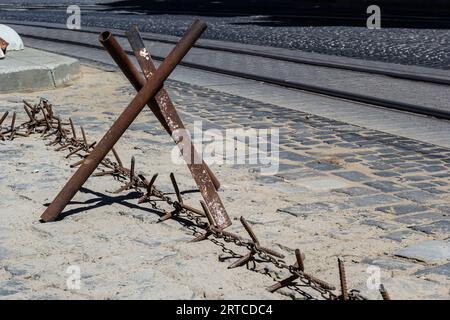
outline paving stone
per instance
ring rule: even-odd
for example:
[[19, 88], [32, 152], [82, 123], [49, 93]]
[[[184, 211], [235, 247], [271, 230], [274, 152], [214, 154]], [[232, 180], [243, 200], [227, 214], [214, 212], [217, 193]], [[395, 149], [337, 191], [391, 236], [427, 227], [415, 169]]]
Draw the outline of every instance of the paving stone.
[[435, 195], [432, 194], [424, 191], [407, 191], [403, 192], [397, 193], [395, 195], [399, 197], [419, 203], [426, 203], [435, 198]]
[[450, 170], [446, 170], [448, 171], [442, 173], [432, 174], [431, 177], [438, 178], [450, 178], [450, 174], [449, 172]]
[[428, 167], [423, 167], [424, 170], [428, 172], [436, 172], [449, 170], [444, 166], [426, 166]]
[[428, 275], [433, 274], [442, 275], [446, 276], [450, 278], [450, 263], [447, 263], [442, 265], [430, 268], [426, 268], [418, 271], [413, 274], [417, 275]]
[[422, 189], [425, 191], [436, 195], [441, 194], [446, 194], [450, 192], [438, 189], [432, 188], [428, 188], [430, 189]]
[[423, 232], [429, 234], [440, 234], [449, 235], [450, 233], [450, 220], [440, 220], [424, 225], [419, 225], [411, 227], [412, 229]]
[[447, 217], [442, 213], [430, 211], [426, 212], [412, 214], [408, 214], [402, 215], [400, 217], [393, 219], [394, 221], [402, 223], [409, 225], [419, 224], [430, 223], [428, 222], [444, 219], [450, 217]]
[[358, 147], [354, 144], [350, 143], [337, 143], [336, 146], [344, 148], [354, 149]]
[[[380, 157], [376, 155], [365, 155], [360, 157], [363, 159], [369, 161], [379, 161], [380, 159]], [[361, 145], [361, 143], [359, 143], [357, 144]]]
[[366, 138], [356, 133], [347, 133], [339, 135], [343, 140], [352, 142], [365, 140]]
[[381, 211], [387, 213], [392, 213], [398, 215], [411, 213], [418, 212], [422, 212], [427, 210], [427, 208], [423, 206], [419, 206], [415, 204], [399, 204], [401, 205], [396, 205], [380, 207], [376, 208], [376, 210]]
[[363, 207], [374, 206], [385, 205], [391, 203], [395, 203], [399, 201], [400, 199], [390, 195], [382, 194], [374, 194], [376, 195], [371, 195], [363, 197], [353, 198], [349, 200], [346, 204], [351, 207]]
[[322, 213], [326, 213], [328, 211], [332, 210], [332, 208], [329, 204], [321, 202], [317, 202], [315, 203], [303, 204], [299, 204], [296, 206], [289, 207], [283, 208], [278, 209], [277, 212], [287, 213], [294, 216], [299, 217], [306, 217], [312, 214]]
[[308, 140], [304, 140], [306, 141], [302, 141], [300, 142], [304, 145], [317, 145], [321, 143], [317, 141]]
[[399, 230], [397, 231], [391, 232], [383, 236], [384, 237], [388, 239], [400, 242], [405, 239], [409, 238], [418, 234], [419, 233], [411, 230]]
[[431, 188], [435, 187], [435, 184], [434, 184], [427, 182], [417, 182], [415, 183], [411, 183], [410, 186], [421, 189]]
[[378, 162], [374, 162], [369, 165], [370, 168], [374, 170], [388, 170], [393, 168], [393, 166], [388, 164]]
[[413, 176], [404, 176], [403, 179], [410, 181], [425, 181], [430, 179], [430, 177], [428, 176], [419, 175], [415, 175]]
[[317, 177], [326, 176], [323, 173], [311, 170], [311, 171], [290, 172], [285, 172], [277, 173], [276, 176], [290, 181], [295, 180], [302, 179], [310, 177]]
[[4, 297], [16, 294], [24, 290], [24, 284], [22, 281], [14, 280], [2, 280], [4, 281], [0, 281], [0, 297]]
[[403, 175], [413, 173], [418, 173], [424, 170], [420, 169], [421, 168], [411, 168], [409, 169], [399, 169], [397, 170], [400, 175]]
[[291, 170], [297, 170], [301, 168], [303, 166], [299, 165], [295, 165], [282, 163], [279, 163], [278, 168], [278, 170], [279, 172]]
[[405, 189], [405, 188], [391, 181], [383, 181], [379, 180], [381, 181], [372, 181], [364, 183], [366, 185], [382, 191], [385, 192], [395, 192], [400, 191]]
[[398, 162], [397, 167], [402, 168], [416, 168], [421, 165], [417, 163], [405, 162]]
[[345, 194], [352, 196], [356, 196], [371, 195], [379, 192], [376, 190], [364, 187], [348, 187], [350, 188], [336, 189], [332, 191]]
[[4, 267], [6, 271], [14, 276], [22, 276], [28, 273], [27, 272], [27, 271], [20, 268], [18, 268], [13, 266], [7, 265]]
[[276, 175], [270, 176], [261, 175], [257, 175], [253, 177], [256, 180], [266, 184], [270, 184], [282, 182], [284, 181], [283, 177], [275, 176]]
[[390, 171], [377, 171], [379, 172], [375, 172], [372, 174], [382, 177], [388, 177], [401, 176], [399, 175], [401, 174]]
[[413, 259], [429, 263], [447, 262], [450, 258], [450, 242], [448, 241], [428, 240], [415, 245], [410, 246], [396, 251], [395, 254], [397, 256]]
[[335, 170], [339, 168], [339, 166], [333, 164], [328, 162], [313, 161], [308, 163], [307, 163], [304, 165], [310, 168], [322, 171], [328, 171]]
[[277, 183], [272, 185], [272, 188], [276, 191], [282, 192], [284, 194], [293, 194], [291, 195], [303, 193], [307, 191], [308, 191], [308, 189], [304, 187], [291, 184], [286, 182], [281, 182], [283, 183]]
[[432, 207], [435, 208], [442, 212], [442, 213], [446, 214], [450, 216], [450, 205], [443, 204], [439, 204]]
[[354, 163], [363, 161], [361, 159], [353, 158], [351, 159], [344, 159], [345, 162], [350, 163]]
[[375, 226], [383, 230], [395, 230], [399, 228], [400, 226], [399, 224], [383, 221], [372, 219], [366, 219], [361, 222], [361, 224], [373, 226]]
[[380, 257], [378, 258], [373, 258], [365, 257], [361, 262], [366, 264], [379, 266], [380, 268], [388, 270], [405, 270], [417, 267], [417, 265], [413, 263], [408, 262], [399, 260], [397, 259]]
[[[380, 153], [385, 155], [392, 154], [390, 155], [395, 154], [398, 152], [395, 149], [387, 147], [382, 147], [384, 148], [380, 148], [376, 150], [379, 154]], [[390, 139], [390, 136], [386, 136], [389, 137]]]
[[287, 160], [295, 162], [307, 162], [313, 160], [313, 158], [311, 157], [306, 156], [298, 154], [293, 152], [286, 151], [283, 151], [279, 152], [279, 157], [280, 159]]
[[351, 181], [358, 182], [366, 181], [371, 179], [371, 178], [364, 174], [360, 172], [356, 171], [344, 171], [342, 172], [334, 172], [333, 174]]
[[307, 188], [311, 190], [322, 191], [328, 191], [334, 189], [350, 186], [349, 185], [348, 181], [344, 180], [344, 179], [325, 176], [326, 177], [313, 177], [305, 179], [300, 180], [296, 180], [294, 183], [297, 185]]

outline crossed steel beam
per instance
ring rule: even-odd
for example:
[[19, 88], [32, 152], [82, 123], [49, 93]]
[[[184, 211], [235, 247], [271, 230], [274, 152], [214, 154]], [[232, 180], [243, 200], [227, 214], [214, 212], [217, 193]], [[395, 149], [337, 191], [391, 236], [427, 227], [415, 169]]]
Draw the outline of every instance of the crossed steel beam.
[[178, 129], [184, 129], [183, 123], [163, 86], [165, 81], [205, 30], [207, 25], [197, 19], [185, 33], [176, 46], [156, 70], [153, 62], [137, 30], [135, 29], [127, 33], [128, 38], [146, 78], [147, 83], [131, 62], [126, 54], [114, 38], [110, 32], [100, 34], [100, 41], [138, 92], [134, 98], [87, 157], [41, 216], [42, 220], [46, 222], [56, 220], [67, 205], [87, 180], [147, 104], [172, 138], [179, 147], [193, 177], [217, 226], [222, 229], [231, 225], [231, 221], [217, 192], [219, 184], [217, 180], [203, 160], [199, 163], [191, 160], [193, 155], [195, 160], [199, 158], [189, 137], [181, 139], [175, 139], [173, 133]]

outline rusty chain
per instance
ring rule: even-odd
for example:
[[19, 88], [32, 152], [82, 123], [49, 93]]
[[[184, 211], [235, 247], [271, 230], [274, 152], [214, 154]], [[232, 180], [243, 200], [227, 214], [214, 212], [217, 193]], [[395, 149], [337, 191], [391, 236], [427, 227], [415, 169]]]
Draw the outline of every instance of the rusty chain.
[[[140, 193], [140, 202], [147, 202], [154, 210], [165, 213], [170, 218], [182, 215], [190, 221], [191, 225], [186, 227], [192, 231], [194, 236], [202, 240], [207, 238], [215, 244], [221, 247], [223, 252], [228, 253], [234, 258], [244, 257], [227, 248], [226, 243], [231, 243], [239, 247], [244, 247], [250, 252], [245, 263], [252, 261], [256, 264], [255, 256], [262, 262], [270, 264], [281, 270], [287, 271], [292, 279], [298, 280], [304, 285], [317, 292], [323, 299], [330, 300], [346, 299], [353, 300], [367, 300], [359, 291], [354, 289], [340, 295], [333, 292], [337, 289], [332, 285], [316, 277], [304, 272], [303, 267], [298, 264], [288, 264], [283, 260], [284, 256], [270, 249], [261, 247], [252, 230], [243, 217], [241, 217], [241, 222], [252, 239], [247, 239], [235, 234], [218, 228], [204, 219], [208, 216], [208, 209], [202, 211], [190, 208], [169, 196], [155, 187], [153, 183], [157, 175], [149, 183], [143, 175], [137, 175], [134, 171], [134, 157], [132, 163], [131, 169], [125, 168], [116, 151], [112, 149], [116, 162], [107, 157], [100, 163], [108, 170], [103, 169], [95, 175], [111, 175], [120, 182], [126, 184], [117, 191], [134, 189]], [[88, 142], [85, 131], [81, 126], [82, 139], [78, 139], [71, 118], [68, 123], [64, 123], [61, 118], [55, 115], [51, 104], [45, 99], [41, 98], [38, 104], [32, 105], [24, 100], [24, 108], [30, 120], [15, 127], [16, 113], [14, 112], [11, 126], [4, 131], [1, 125], [8, 116], [8, 111], [0, 119], [0, 139], [5, 140], [5, 137], [12, 141], [16, 135], [26, 137], [33, 133], [41, 133], [41, 137], [55, 136], [55, 140], [47, 146], [61, 145], [54, 151], [70, 150], [69, 156], [77, 154], [83, 159], [70, 166], [74, 167], [80, 165], [96, 144]], [[175, 209], [170, 213], [161, 208], [151, 197], [156, 198], [170, 206]], [[297, 288], [298, 284], [293, 281], [279, 287]], [[385, 288], [381, 285], [380, 291], [386, 300], [389, 296]], [[65, 129], [63, 125], [70, 125], [71, 130]], [[309, 294], [303, 293], [306, 297], [313, 298]], [[341, 284], [345, 279], [345, 272], [343, 280], [341, 275]], [[42, 118], [37, 118], [38, 114], [42, 114]], [[24, 128], [25, 133], [18, 132]], [[198, 230], [203, 229], [203, 233]], [[212, 238], [208, 238], [211, 234]]]

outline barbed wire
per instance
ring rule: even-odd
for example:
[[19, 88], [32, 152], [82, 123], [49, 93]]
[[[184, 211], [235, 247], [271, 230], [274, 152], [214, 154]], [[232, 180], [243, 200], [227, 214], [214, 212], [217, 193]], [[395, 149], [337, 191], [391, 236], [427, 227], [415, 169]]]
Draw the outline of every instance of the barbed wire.
[[[345, 271], [343, 261], [339, 259], [339, 276], [341, 283], [341, 294], [337, 294], [335, 286], [304, 271], [304, 254], [297, 249], [295, 253], [296, 260], [295, 264], [289, 264], [284, 259], [284, 255], [272, 249], [261, 246], [249, 223], [241, 216], [240, 221], [251, 239], [245, 238], [237, 234], [218, 228], [205, 203], [201, 201], [202, 210], [194, 208], [184, 203], [173, 172], [170, 177], [178, 200], [173, 200], [169, 195], [156, 188], [155, 183], [158, 173], [148, 180], [141, 174], [136, 174], [134, 156], [130, 162], [130, 168], [124, 167], [123, 163], [114, 147], [111, 151], [116, 161], [106, 156], [94, 176], [110, 175], [123, 184], [115, 193], [131, 190], [136, 190], [139, 194], [139, 203], [148, 203], [152, 209], [165, 214], [159, 221], [170, 219], [187, 218], [190, 224], [182, 223], [186, 228], [192, 231], [194, 237], [193, 242], [208, 240], [221, 247], [223, 252], [238, 260], [232, 263], [228, 268], [236, 268], [253, 262], [255, 269], [257, 264], [266, 263], [289, 275], [284, 279], [279, 281], [267, 289], [271, 292], [275, 292], [282, 288], [286, 288], [298, 292], [308, 299], [316, 298], [300, 288], [305, 287], [313, 290], [320, 297], [326, 300], [367, 300], [357, 289], [347, 290]], [[33, 133], [40, 133], [42, 138], [56, 137], [48, 146], [59, 146], [55, 151], [69, 150], [68, 158], [76, 154], [82, 159], [69, 166], [73, 168], [81, 165], [95, 146], [96, 142], [89, 143], [85, 130], [80, 126], [82, 137], [78, 138], [74, 123], [69, 117], [69, 122], [63, 122], [60, 117], [55, 114], [52, 105], [45, 99], [41, 98], [37, 104], [32, 105], [24, 100], [24, 108], [30, 120], [16, 127], [16, 112], [13, 113], [11, 125], [3, 130], [2, 124], [8, 116], [8, 111], [0, 119], [0, 140], [12, 140], [17, 136], [27, 137]], [[226, 245], [230, 243], [238, 247], [247, 249], [248, 253], [244, 255], [237, 254]], [[169, 212], [161, 208], [154, 199], [160, 200], [174, 209]], [[379, 286], [383, 299], [389, 299], [389, 295], [383, 286]], [[267, 274], [276, 282], [276, 277], [266, 270], [260, 273]], [[70, 130], [63, 127], [70, 126]]]

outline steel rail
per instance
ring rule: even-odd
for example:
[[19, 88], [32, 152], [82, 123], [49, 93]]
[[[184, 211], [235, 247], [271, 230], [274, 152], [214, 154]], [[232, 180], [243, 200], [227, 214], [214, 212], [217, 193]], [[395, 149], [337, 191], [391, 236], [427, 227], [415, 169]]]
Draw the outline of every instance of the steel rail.
[[[193, 47], [197, 48], [225, 52], [240, 54], [270, 59], [307, 65], [337, 69], [374, 74], [387, 76], [395, 78], [416, 81], [445, 85], [450, 85], [450, 79], [439, 78], [415, 73], [410, 73], [403, 71], [397, 71], [364, 66], [360, 66], [351, 64], [342, 64], [335, 62], [320, 60], [311, 58], [311, 59], [296, 57], [291, 57], [247, 49], [226, 47], [209, 44], [196, 43]], [[166, 39], [162, 37], [144, 35], [142, 37], [144, 40], [170, 44], [177, 44], [176, 40]], [[33, 26], [37, 26], [44, 28], [62, 30], [67, 30], [67, 28], [56, 26], [40, 25], [36, 23], [26, 24], [28, 23], [11, 22], [10, 25]], [[112, 29], [118, 37], [125, 37], [125, 31], [118, 29]], [[99, 33], [96, 31], [82, 29], [84, 30], [71, 30], [71, 31], [94, 34]], [[38, 37], [36, 36], [28, 36], [31, 37]]]
[[[440, 110], [440, 109], [411, 104], [398, 101], [368, 96], [349, 92], [311, 85], [304, 83], [282, 80], [270, 77], [261, 76], [235, 71], [225, 70], [220, 68], [207, 66], [190, 62], [181, 62], [179, 65], [186, 67], [237, 77], [244, 78], [251, 80], [263, 82], [283, 87], [310, 92], [327, 96], [365, 104], [377, 106], [389, 109], [404, 111], [412, 113], [435, 117], [441, 119], [450, 120], [450, 111]], [[41, 40], [64, 43], [103, 50], [101, 46], [82, 43], [68, 40], [54, 39], [50, 40], [44, 37], [36, 36], [24, 36]], [[152, 55], [155, 60], [162, 61], [163, 57]], [[132, 51], [126, 49], [126, 54], [133, 55]]]

